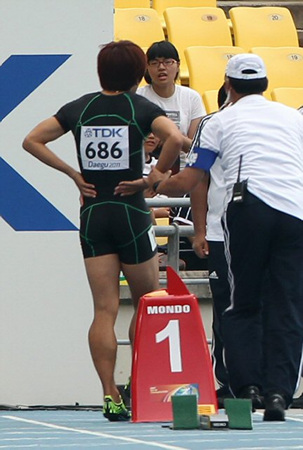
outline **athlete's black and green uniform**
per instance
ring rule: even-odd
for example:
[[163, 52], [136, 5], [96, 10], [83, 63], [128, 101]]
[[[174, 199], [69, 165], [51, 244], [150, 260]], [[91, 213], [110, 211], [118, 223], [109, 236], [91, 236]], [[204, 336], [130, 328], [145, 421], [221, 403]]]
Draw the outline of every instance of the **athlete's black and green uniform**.
[[120, 181], [138, 179], [142, 177], [143, 160], [142, 145], [143, 140], [151, 131], [151, 125], [154, 119], [165, 114], [160, 108], [141, 96], [129, 92], [118, 95], [109, 96], [96, 92], [84, 96], [62, 107], [55, 116], [66, 132], [71, 130], [75, 138], [79, 163], [81, 172], [86, 182], [94, 184], [97, 194], [97, 198], [85, 198], [80, 217], [80, 235], [83, 254], [85, 258], [114, 253], [118, 254], [121, 261], [128, 264], [134, 264], [143, 262], [151, 258], [156, 252], [156, 247], [152, 229], [150, 212], [141, 193], [126, 197], [114, 196], [114, 189]]

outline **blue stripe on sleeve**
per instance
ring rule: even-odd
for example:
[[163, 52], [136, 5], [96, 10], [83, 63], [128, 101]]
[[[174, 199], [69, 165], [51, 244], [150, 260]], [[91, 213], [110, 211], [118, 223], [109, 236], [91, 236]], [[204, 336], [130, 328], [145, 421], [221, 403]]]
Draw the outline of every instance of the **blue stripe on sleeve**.
[[188, 157], [186, 167], [191, 167], [206, 170], [204, 171], [209, 171], [211, 167], [214, 163], [218, 155], [217, 153], [213, 151], [206, 148], [193, 147]]

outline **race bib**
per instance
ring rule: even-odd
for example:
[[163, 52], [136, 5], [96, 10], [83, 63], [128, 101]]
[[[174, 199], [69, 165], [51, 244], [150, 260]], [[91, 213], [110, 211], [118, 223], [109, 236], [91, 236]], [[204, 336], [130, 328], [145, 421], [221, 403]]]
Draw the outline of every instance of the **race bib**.
[[156, 250], [157, 244], [155, 237], [155, 232], [152, 226], [148, 231], [148, 234], [151, 247], [152, 251]]
[[80, 152], [83, 169], [88, 170], [122, 170], [129, 169], [129, 131], [128, 126], [96, 126], [98, 127], [81, 126], [80, 147]]

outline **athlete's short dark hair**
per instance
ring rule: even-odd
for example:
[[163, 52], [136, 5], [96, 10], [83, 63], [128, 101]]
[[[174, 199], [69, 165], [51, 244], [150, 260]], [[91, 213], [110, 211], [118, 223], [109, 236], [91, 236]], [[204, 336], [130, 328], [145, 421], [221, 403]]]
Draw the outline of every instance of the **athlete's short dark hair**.
[[111, 42], [101, 48], [97, 58], [97, 69], [100, 82], [103, 89], [111, 91], [127, 91], [137, 84], [139, 84], [146, 70], [146, 57], [142, 49], [136, 44], [130, 41], [123, 40], [116, 42]]
[[268, 85], [268, 81], [267, 77], [258, 79], [253, 79], [249, 80], [243, 79], [237, 79], [230, 77], [228, 77], [231, 86], [235, 91], [236, 92], [240, 94], [245, 94], [249, 95], [254, 94], [258, 94], [262, 93], [267, 89]]

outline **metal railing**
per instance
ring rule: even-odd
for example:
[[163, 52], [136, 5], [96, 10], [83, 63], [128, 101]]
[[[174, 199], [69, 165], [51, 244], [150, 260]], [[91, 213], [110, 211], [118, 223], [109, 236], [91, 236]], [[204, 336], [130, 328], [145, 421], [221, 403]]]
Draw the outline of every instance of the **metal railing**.
[[[194, 232], [193, 225], [190, 226], [186, 225], [180, 227], [177, 223], [173, 223], [170, 225], [165, 226], [157, 225], [154, 226], [155, 235], [158, 237], [168, 237], [167, 252], [167, 264], [173, 268], [179, 274], [179, 240], [180, 236], [193, 236]], [[176, 198], [161, 198], [156, 197], [146, 199], [147, 205], [150, 207], [190, 207], [190, 197]]]
[[[170, 225], [165, 226], [157, 225], [154, 226], [155, 234], [158, 237], [168, 237], [167, 252], [167, 264], [173, 268], [179, 274], [179, 240], [180, 236], [194, 236], [194, 229], [193, 225], [183, 225], [179, 226], [176, 222]], [[149, 207], [190, 207], [190, 197], [175, 198], [155, 197], [153, 198], [147, 198], [146, 202]], [[187, 284], [209, 284], [209, 280], [204, 278], [199, 278], [191, 279], [189, 278], [183, 281]], [[160, 284], [164, 284], [166, 280], [160, 280]]]

